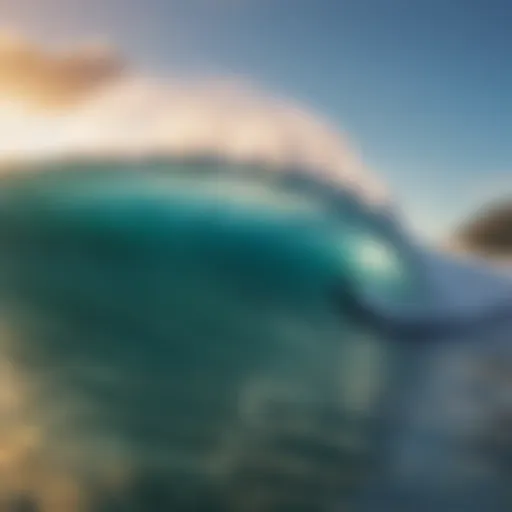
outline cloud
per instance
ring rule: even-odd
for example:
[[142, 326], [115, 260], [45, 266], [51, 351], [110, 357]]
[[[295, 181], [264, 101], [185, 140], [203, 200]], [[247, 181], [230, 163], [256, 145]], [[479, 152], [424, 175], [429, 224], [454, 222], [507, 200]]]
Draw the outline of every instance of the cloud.
[[73, 48], [68, 51], [50, 51], [34, 42], [12, 33], [2, 33], [0, 37], [0, 96], [28, 103], [35, 107], [50, 108], [68, 107], [81, 101], [115, 78], [119, 78], [125, 68], [121, 58], [107, 47], [94, 45]]
[[7, 159], [79, 154], [83, 155], [140, 156], [155, 154], [201, 154], [225, 157], [231, 160], [262, 163], [277, 168], [296, 166], [311, 169], [328, 179], [356, 189], [375, 200], [380, 201], [387, 196], [383, 188], [365, 168], [336, 128], [311, 111], [285, 98], [279, 98], [232, 77], [205, 77], [198, 79], [145, 77], [125, 66], [113, 51], [87, 47], [59, 53], [49, 51], [23, 39], [4, 38], [0, 45], [0, 158]]

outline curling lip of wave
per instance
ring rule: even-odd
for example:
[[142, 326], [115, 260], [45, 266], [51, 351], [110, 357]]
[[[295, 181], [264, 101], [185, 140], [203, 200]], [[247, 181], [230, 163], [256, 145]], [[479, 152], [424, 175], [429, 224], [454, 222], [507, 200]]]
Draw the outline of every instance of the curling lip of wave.
[[0, 31], [0, 161], [60, 156], [135, 156], [157, 154], [180, 155], [207, 155], [245, 162], [256, 162], [267, 167], [313, 169], [336, 184], [351, 188], [374, 204], [388, 198], [383, 189], [363, 168], [336, 129], [303, 108], [255, 90], [228, 77], [217, 79], [190, 80], [166, 78], [160, 80], [141, 76], [113, 49], [106, 45], [72, 45], [66, 49], [50, 48], [21, 34]]
[[129, 75], [110, 84], [80, 104], [64, 110], [35, 111], [25, 104], [0, 99], [0, 155], [3, 160], [54, 158], [62, 156], [91, 157], [137, 157], [157, 154], [170, 156], [209, 155], [243, 163], [258, 163], [276, 169], [294, 167], [313, 170], [323, 179], [329, 180], [333, 185], [351, 189], [371, 204], [387, 203], [387, 192], [365, 169], [336, 130], [305, 109], [261, 93], [230, 80], [160, 81]]

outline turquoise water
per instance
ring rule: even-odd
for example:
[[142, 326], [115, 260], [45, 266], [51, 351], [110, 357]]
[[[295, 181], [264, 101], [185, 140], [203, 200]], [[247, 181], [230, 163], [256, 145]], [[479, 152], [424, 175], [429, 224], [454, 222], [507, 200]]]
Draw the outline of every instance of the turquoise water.
[[[168, 162], [149, 165], [103, 164], [91, 169], [78, 164], [5, 178], [0, 189], [0, 300], [3, 324], [13, 339], [3, 344], [0, 353], [23, 379], [23, 407], [16, 411], [19, 422], [37, 425], [42, 440], [33, 453], [50, 475], [70, 475], [87, 497], [87, 510], [271, 511], [302, 510], [324, 512], [352, 498], [373, 465], [389, 379], [398, 363], [395, 347], [338, 303], [339, 292], [397, 303], [422, 296], [419, 276], [365, 207], [351, 200], [341, 210], [291, 176], [271, 180], [258, 171]], [[117, 491], [105, 492], [109, 474], [123, 468], [128, 474]], [[37, 500], [43, 486], [36, 475], [26, 480], [26, 492]], [[28, 471], [22, 461], [10, 471]], [[149, 498], [140, 487], [151, 488]]]

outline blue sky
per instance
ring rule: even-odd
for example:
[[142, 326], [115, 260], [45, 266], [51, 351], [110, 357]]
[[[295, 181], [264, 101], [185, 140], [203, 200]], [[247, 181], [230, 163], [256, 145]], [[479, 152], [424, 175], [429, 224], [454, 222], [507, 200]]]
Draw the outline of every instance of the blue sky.
[[85, 0], [0, 0], [0, 23], [52, 41], [103, 36], [123, 49], [141, 68], [162, 73], [200, 72], [238, 74], [278, 94], [287, 95], [311, 107], [344, 129], [370, 166], [390, 184], [402, 201], [413, 225], [428, 236], [443, 237], [461, 218], [487, 200], [512, 191], [512, 30], [512, 2], [506, 0]]

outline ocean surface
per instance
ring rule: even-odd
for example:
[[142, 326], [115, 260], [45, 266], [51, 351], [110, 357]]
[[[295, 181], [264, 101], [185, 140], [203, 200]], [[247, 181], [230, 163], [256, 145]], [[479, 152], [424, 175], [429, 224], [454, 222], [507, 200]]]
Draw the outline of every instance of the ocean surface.
[[[0, 380], [5, 383], [0, 390], [0, 511], [84, 512], [246, 512], [329, 512], [336, 510], [384, 511], [413, 510], [507, 511], [510, 469], [508, 430], [499, 425], [512, 409], [509, 400], [510, 323], [480, 324], [473, 337], [454, 328], [435, 341], [414, 334], [408, 339], [374, 323], [375, 316], [389, 318], [392, 326], [419, 314], [434, 321], [440, 310], [461, 324], [493, 310], [498, 299], [492, 291], [482, 303], [451, 299], [435, 283], [443, 260], [429, 259], [408, 239], [391, 211], [376, 210], [356, 196], [296, 171], [278, 174], [257, 168], [166, 160], [141, 163], [78, 162], [32, 168], [4, 177], [0, 185]], [[453, 291], [469, 281], [466, 274], [449, 285], [447, 276], [440, 280]], [[459, 296], [472, 296], [483, 286], [467, 286]]]

